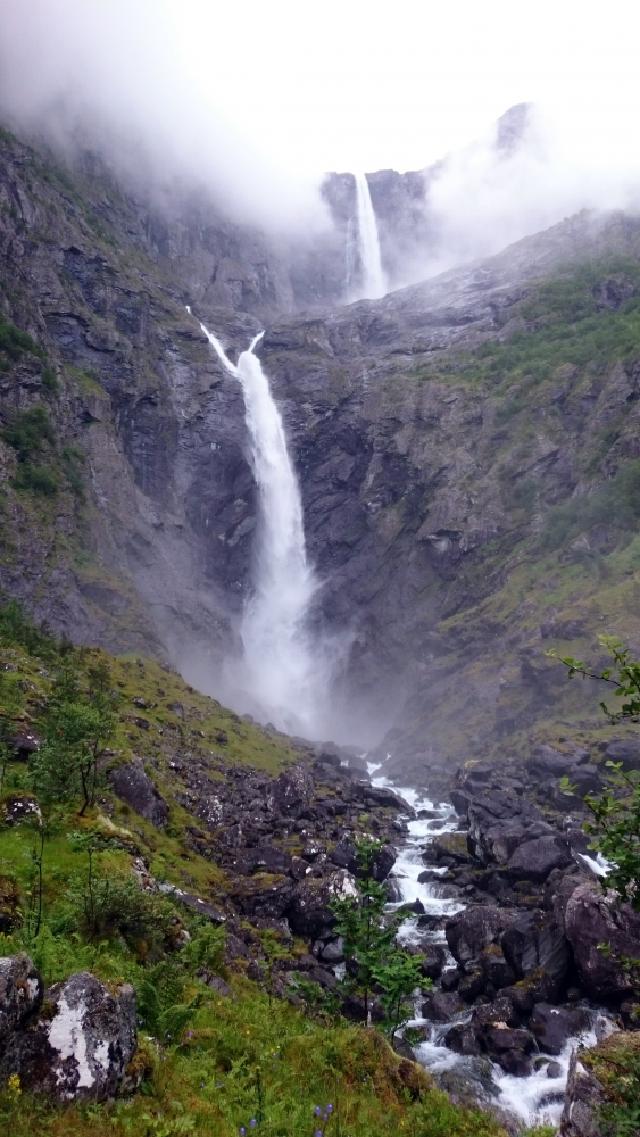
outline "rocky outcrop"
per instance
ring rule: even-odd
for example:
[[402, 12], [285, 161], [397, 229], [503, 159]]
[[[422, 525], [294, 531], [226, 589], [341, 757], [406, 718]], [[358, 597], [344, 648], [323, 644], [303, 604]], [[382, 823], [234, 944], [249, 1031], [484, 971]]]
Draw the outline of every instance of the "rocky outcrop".
[[578, 885], [568, 898], [563, 913], [565, 934], [570, 945], [581, 980], [586, 990], [596, 999], [621, 1000], [633, 993], [637, 985], [637, 975], [633, 961], [636, 957], [640, 940], [640, 913], [634, 911], [629, 904], [623, 904], [615, 893], [603, 890], [595, 883], [587, 881]]
[[166, 803], [152, 781], [146, 773], [142, 761], [137, 759], [131, 762], [118, 766], [109, 772], [109, 782], [119, 798], [158, 828], [165, 827], [168, 817], [168, 808]]
[[[572, 1055], [567, 1086], [565, 1105], [559, 1129], [559, 1137], [601, 1137], [603, 1131], [635, 1133], [637, 1114], [637, 1072], [640, 1053], [640, 1033], [617, 1032], [589, 1050], [579, 1049]], [[617, 1118], [611, 1115], [615, 1108]]]
[[58, 1101], [103, 1101], [115, 1097], [123, 1084], [127, 1067], [135, 1052], [137, 1036], [134, 993], [130, 986], [123, 986], [112, 992], [90, 973], [79, 973], [47, 990], [44, 1005], [42, 981], [27, 956], [0, 958], [0, 1076], [2, 1080], [17, 1073], [22, 1087], [37, 1093], [44, 1093]]

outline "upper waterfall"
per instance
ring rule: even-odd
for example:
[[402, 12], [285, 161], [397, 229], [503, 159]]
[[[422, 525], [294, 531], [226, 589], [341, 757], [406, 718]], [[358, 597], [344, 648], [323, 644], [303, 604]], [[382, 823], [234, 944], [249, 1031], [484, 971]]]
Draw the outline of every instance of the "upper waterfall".
[[280, 728], [318, 737], [325, 721], [320, 709], [325, 705], [329, 671], [322, 645], [314, 641], [308, 626], [309, 608], [319, 585], [307, 558], [301, 498], [297, 479], [288, 451], [282, 419], [270, 390], [268, 379], [255, 352], [263, 333], [255, 337], [247, 350], [241, 353], [236, 366], [228, 357], [220, 341], [201, 322], [200, 327], [227, 370], [242, 383], [246, 418], [251, 444], [251, 459], [258, 490], [258, 537], [252, 595], [245, 601], [240, 630], [243, 652], [241, 660], [229, 665], [229, 680], [246, 707], [271, 720]]
[[366, 174], [355, 174], [356, 190], [356, 202], [358, 229], [358, 246], [361, 270], [361, 298], [375, 299], [384, 296], [387, 290], [386, 279], [382, 264], [380, 243], [376, 219]]

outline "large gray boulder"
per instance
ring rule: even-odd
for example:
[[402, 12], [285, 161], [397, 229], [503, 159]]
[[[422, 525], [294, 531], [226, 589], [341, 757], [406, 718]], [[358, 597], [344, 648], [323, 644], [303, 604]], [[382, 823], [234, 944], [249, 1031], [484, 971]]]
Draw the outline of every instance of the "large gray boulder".
[[565, 935], [571, 946], [578, 971], [585, 989], [591, 997], [617, 1000], [632, 994], [635, 988], [633, 967], [629, 967], [629, 960], [637, 957], [640, 940], [640, 913], [636, 912], [613, 891], [603, 891], [597, 882], [586, 881], [573, 890], [567, 901], [564, 911]]
[[523, 880], [544, 881], [554, 869], [568, 867], [572, 862], [572, 857], [567, 841], [558, 835], [548, 834], [526, 841], [519, 845], [511, 856], [506, 867], [508, 874], [516, 880]]
[[562, 929], [551, 914], [543, 910], [536, 909], [528, 912], [522, 912], [502, 934], [501, 944], [504, 955], [519, 980], [535, 976], [538, 995], [546, 999], [556, 999], [562, 994], [567, 978], [570, 961], [570, 952]]
[[126, 984], [114, 992], [90, 973], [81, 972], [54, 986], [47, 992], [46, 1013], [23, 1026], [19, 1021], [7, 1039], [3, 1067], [4, 1076], [17, 1073], [23, 1086], [30, 1091], [44, 1093], [61, 1103], [76, 1100], [103, 1101], [112, 1098], [118, 1093], [136, 1046], [136, 1014], [133, 988]]
[[502, 932], [510, 926], [517, 914], [509, 910], [487, 905], [472, 905], [449, 920], [446, 925], [446, 937], [450, 951], [458, 963], [467, 964], [474, 960], [478, 959], [484, 948], [496, 941]]

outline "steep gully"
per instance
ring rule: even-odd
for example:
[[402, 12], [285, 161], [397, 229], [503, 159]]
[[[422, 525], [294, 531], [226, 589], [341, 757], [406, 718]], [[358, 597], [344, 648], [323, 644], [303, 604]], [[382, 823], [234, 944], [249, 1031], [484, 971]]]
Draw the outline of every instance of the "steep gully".
[[[265, 373], [254, 351], [262, 336], [256, 336], [234, 365], [218, 338], [201, 322], [200, 328], [224, 366], [241, 383], [252, 450], [251, 457], [259, 495], [260, 526], [255, 565], [254, 591], [245, 605], [241, 629], [243, 656], [233, 664], [232, 685], [251, 694], [260, 716], [271, 715], [285, 728], [297, 728], [312, 737], [322, 720], [322, 702], [330, 687], [328, 665], [330, 653], [311, 628], [310, 613], [319, 584], [307, 556], [300, 491], [288, 450], [282, 421]], [[423, 1039], [413, 1048], [416, 1059], [438, 1076], [453, 1072], [460, 1083], [498, 1109], [528, 1125], [559, 1122], [571, 1056], [577, 1044], [594, 1044], [611, 1025], [606, 1016], [593, 1007], [587, 1015], [588, 1024], [578, 1035], [568, 1038], [559, 1055], [539, 1053], [532, 1073], [525, 1077], [507, 1072], [494, 1061], [484, 1062], [455, 1052], [446, 1045], [449, 1031], [470, 1021], [472, 1009], [459, 1010], [442, 1023], [429, 1018], [418, 992], [414, 1018], [408, 1026]], [[447, 869], [429, 861], [429, 845], [437, 835], [458, 833], [458, 820], [451, 804], [433, 802], [417, 789], [402, 787], [400, 792], [414, 813], [407, 820], [407, 841], [398, 854], [392, 879], [396, 892], [395, 905], [414, 904], [417, 913], [402, 924], [398, 940], [421, 950], [434, 946], [444, 954], [444, 972], [456, 967], [448, 950], [444, 927], [448, 918], [464, 910], [465, 904], [438, 883], [438, 877]], [[382, 767], [370, 763], [367, 768], [374, 786], [391, 788], [391, 784], [379, 771]]]

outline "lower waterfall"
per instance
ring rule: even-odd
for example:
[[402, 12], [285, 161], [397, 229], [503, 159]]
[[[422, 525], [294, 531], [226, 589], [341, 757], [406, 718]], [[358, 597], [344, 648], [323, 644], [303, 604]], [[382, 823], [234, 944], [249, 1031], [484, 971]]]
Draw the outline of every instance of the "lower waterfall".
[[234, 365], [216, 336], [201, 322], [200, 328], [228, 372], [238, 379], [242, 387], [251, 448], [251, 460], [258, 491], [258, 533], [252, 594], [245, 602], [240, 627], [242, 658], [229, 663], [227, 679], [244, 708], [272, 721], [278, 728], [316, 738], [322, 737], [331, 669], [329, 643], [313, 635], [309, 627], [310, 608], [319, 584], [307, 556], [300, 489], [288, 450], [282, 419], [271, 392], [268, 379], [255, 352], [263, 334], [258, 334]]

